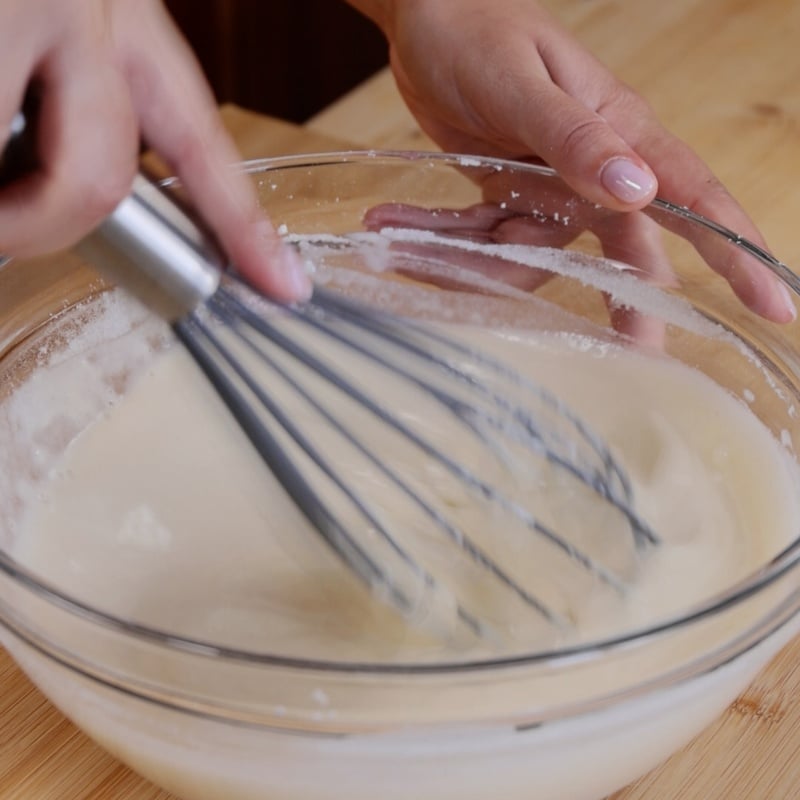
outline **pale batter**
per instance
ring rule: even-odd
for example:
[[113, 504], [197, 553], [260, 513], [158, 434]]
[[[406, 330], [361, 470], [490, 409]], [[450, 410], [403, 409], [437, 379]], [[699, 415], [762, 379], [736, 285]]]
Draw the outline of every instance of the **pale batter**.
[[[270, 475], [183, 349], [176, 346], [161, 354], [120, 401], [70, 443], [44, 483], [15, 548], [16, 557], [69, 594], [116, 615], [183, 635], [255, 651], [340, 660], [415, 660], [464, 655], [506, 647], [522, 652], [624, 632], [667, 619], [709, 599], [765, 562], [793, 536], [798, 509], [795, 473], [788, 457], [747, 408], [708, 379], [677, 362], [576, 336], [467, 329], [457, 333], [464, 341], [496, 353], [560, 397], [610, 445], [632, 480], [635, 509], [663, 541], [637, 552], [625, 522], [603, 502], [526, 452], [505, 472], [491, 461], [491, 452], [466, 437], [451, 416], [402, 382], [366, 372], [373, 393], [453, 456], [541, 515], [570, 542], [581, 546], [620, 577], [625, 595], [610, 589], [494, 506], [472, 498], [464, 487], [375, 422], [359, 406], [337, 400], [322, 382], [314, 390], [355, 421], [366, 442], [445, 511], [512, 576], [568, 621], [567, 629], [554, 625], [497, 588], [482, 570], [472, 571], [462, 549], [450, 543], [365, 461], [349, 451], [268, 373], [261, 380], [279, 399], [286, 395], [293, 416], [337, 468], [391, 521], [393, 534], [474, 612], [495, 622], [505, 643], [465, 640], [453, 619], [434, 619], [433, 636], [424, 636], [429, 609], [423, 596], [410, 627], [372, 598], [313, 532]], [[330, 360], [345, 372], [371, 369], [328, 344]], [[345, 509], [343, 513], [358, 540], [373, 547], [362, 522]], [[407, 581], [386, 548], [373, 551]]]
[[[554, 516], [575, 538], [619, 568], [628, 589], [621, 595], [589, 579], [570, 562], [551, 557], [537, 539], [513, 527], [493, 528], [480, 513], [474, 536], [498, 559], [574, 623], [564, 631], [471, 579], [455, 583], [460, 597], [488, 613], [502, 635], [499, 641], [431, 635], [423, 616], [409, 625], [352, 578], [282, 494], [182, 350], [165, 345], [165, 331], [117, 295], [96, 302], [90, 323], [64, 348], [38, 354], [32, 375], [2, 406], [7, 419], [5, 507], [16, 511], [0, 534], [5, 547], [39, 579], [104, 612], [168, 632], [252, 652], [337, 661], [410, 662], [457, 661], [589, 640], [669, 619], [715, 596], [761, 566], [796, 536], [799, 494], [794, 460], [740, 400], [676, 361], [582, 335], [473, 329], [465, 334], [549, 386], [609, 441], [633, 479], [636, 505], [663, 543], [638, 555], [613, 518], [599, 525], [598, 503], [574, 495], [569, 485], [535, 486], [546, 470], [515, 476], [513, 486], [559, 500]], [[207, 674], [203, 657], [171, 656], [109, 640], [83, 647], [79, 625], [70, 640], [77, 653], [103, 661], [112, 672], [142, 671], [162, 690], [237, 705], [268, 718], [267, 726], [227, 725], [105, 689], [60, 668], [10, 638], [8, 644], [32, 677], [81, 725], [127, 763], [188, 800], [371, 800], [408, 800], [410, 786], [425, 799], [596, 800], [649, 768], [707, 722], [743, 687], [766, 656], [756, 651], [704, 676], [561, 722], [516, 731], [513, 720], [526, 709], [566, 707], [654, 679], [740, 628], [761, 612], [750, 605], [743, 612], [597, 662], [537, 670], [442, 676], [425, 703], [416, 700], [423, 678], [388, 680], [295, 674], [223, 662]], [[443, 547], [410, 523], [408, 541], [430, 556], [438, 576], [469, 574], [450, 544]], [[402, 521], [408, 512], [367, 473], [371, 498]], [[472, 513], [450, 484], [440, 485], [426, 479], [470, 525]], [[342, 738], [282, 734], [282, 728], [353, 734]], [[470, 461], [475, 449], [461, 440], [449, 442], [452, 451]], [[399, 407], [410, 397], [377, 382]], [[413, 473], [413, 458], [400, 462]], [[449, 426], [433, 426], [447, 438]]]

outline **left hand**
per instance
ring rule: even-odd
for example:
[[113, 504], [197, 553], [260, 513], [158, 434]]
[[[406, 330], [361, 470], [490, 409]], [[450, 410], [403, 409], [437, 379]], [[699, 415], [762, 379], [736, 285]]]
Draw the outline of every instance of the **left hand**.
[[[543, 8], [533, 0], [458, 0], [350, 0], [380, 25], [390, 42], [391, 66], [402, 96], [424, 130], [446, 151], [542, 161], [555, 168], [572, 188], [592, 203], [623, 212], [645, 207], [657, 193], [719, 223], [763, 247], [764, 242], [751, 220], [702, 160], [690, 148], [662, 126], [645, 100], [615, 77]], [[777, 323], [794, 319], [794, 307], [783, 286], [767, 268], [750, 260], [727, 259], [710, 262], [750, 309]]]

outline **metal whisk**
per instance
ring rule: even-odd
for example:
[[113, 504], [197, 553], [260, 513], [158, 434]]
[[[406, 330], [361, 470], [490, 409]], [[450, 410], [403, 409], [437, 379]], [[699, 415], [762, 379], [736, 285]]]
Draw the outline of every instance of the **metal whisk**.
[[[578, 579], [623, 592], [631, 554], [658, 539], [634, 510], [629, 480], [604, 443], [557, 398], [494, 358], [432, 324], [379, 312], [319, 286], [310, 302], [284, 307], [264, 299], [221, 268], [221, 258], [206, 233], [157, 186], [140, 175], [130, 196], [78, 249], [165, 316], [279, 482], [322, 539], [373, 592], [407, 616], [441, 632], [452, 628], [454, 619], [478, 636], [493, 636], [500, 607], [521, 605], [549, 626], [569, 626], [570, 611], [538, 588], [543, 573], [521, 574], [513, 566], [531, 538], [536, 542], [533, 560], [559, 572], [558, 586]], [[579, 531], [560, 530], [560, 519], [549, 519], [539, 484], [546, 485], [545, 495], [562, 494], [566, 507], [581, 502], [611, 519], [612, 537], [624, 546], [602, 541], [584, 549]], [[605, 554], [616, 549], [625, 555], [617, 571], [606, 563]], [[511, 551], [511, 558], [499, 558], [494, 547]]]

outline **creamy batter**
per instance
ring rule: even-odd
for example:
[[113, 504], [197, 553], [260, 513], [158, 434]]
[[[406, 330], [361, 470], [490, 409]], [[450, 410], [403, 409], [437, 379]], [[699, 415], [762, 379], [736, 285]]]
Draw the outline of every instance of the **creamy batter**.
[[[118, 297], [109, 296], [68, 350], [40, 356], [41, 366], [3, 407], [17, 438], [5, 448], [19, 456], [21, 442], [37, 441], [5, 501], [21, 510], [17, 527], [4, 533], [14, 557], [45, 582], [105, 612], [172, 633], [254, 652], [312, 658], [392, 663], [471, 659], [589, 641], [669, 619], [711, 599], [764, 564], [796, 535], [799, 495], [794, 461], [742, 402], [679, 361], [588, 335], [462, 326], [457, 335], [512, 364], [557, 394], [608, 442], [633, 481], [635, 508], [662, 540], [658, 546], [637, 551], [616, 514], [538, 460], [484, 463], [481, 450], [411, 391], [380, 380], [367, 383], [394, 408], [474, 468], [484, 470], [517, 497], [533, 495], [556, 527], [619, 575], [624, 591], [609, 588], [525, 529], [475, 503], [416, 454], [391, 453], [378, 427], [357, 417], [356, 424], [374, 447], [449, 509], [481, 546], [570, 623], [553, 625], [491, 585], [454, 546], [433, 537], [384, 482], [325, 432], [317, 440], [341, 471], [358, 471], [357, 483], [431, 571], [453, 584], [447, 589], [489, 620], [498, 638], [465, 637], [454, 620], [436, 611], [432, 625], [423, 599], [409, 623], [355, 579], [316, 535], [276, 483], [183, 350], [169, 344], [164, 331]], [[276, 787], [282, 759], [297, 758], [298, 777], [310, 757], [325, 771], [347, 754], [338, 744], [218, 731], [207, 721], [164, 719], [176, 732], [168, 746], [151, 744], [158, 711], [88, 689], [72, 712], [87, 729], [144, 772], [193, 798], [330, 797], [333, 788]], [[602, 760], [616, 764], [622, 751], [635, 761], [590, 782], [571, 773], [591, 725], [566, 744], [544, 727], [536, 770], [547, 798], [589, 798], [587, 785], [615, 787], [650, 764], [652, 706], [598, 718], [591, 745], [610, 748]], [[503, 765], [502, 797], [524, 797], [531, 752], [507, 731], [496, 740], [481, 734], [480, 751]], [[424, 786], [438, 785], [422, 754], [444, 748], [442, 758], [470, 759], [440, 740], [415, 744], [401, 739], [395, 752], [390, 738], [359, 755], [361, 767], [394, 770], [406, 747], [422, 748], [414, 758]], [[621, 680], [614, 663], [585, 675], [579, 671], [546, 691], [567, 701]], [[683, 717], [694, 730], [707, 719], [714, 692], [708, 691], [708, 707], [697, 695]], [[337, 703], [322, 692], [312, 698], [321, 716], [335, 726]], [[207, 742], [220, 759], [194, 763], [187, 741]], [[59, 697], [59, 684], [35, 660], [27, 666], [53, 696]], [[624, 668], [644, 673], [673, 651], [662, 650]], [[682, 723], [676, 717], [662, 726], [662, 742], [679, 742]], [[294, 416], [316, 436], [312, 414], [296, 402]], [[447, 785], [436, 796], [470, 797], [462, 785]], [[348, 797], [373, 796], [364, 781], [349, 787]], [[62, 406], [56, 414], [42, 397], [43, 384]], [[345, 415], [357, 413], [345, 401], [332, 400]], [[386, 797], [405, 797], [403, 788], [381, 790]], [[518, 700], [537, 696], [532, 682]], [[509, 709], [515, 704], [513, 684], [505, 697]], [[276, 396], [292, 399], [266, 378]], [[335, 356], [337, 366], [363, 370]], [[113, 319], [127, 320], [116, 332]]]
[[[382, 400], [458, 459], [544, 518], [572, 544], [585, 546], [598, 562], [618, 571], [625, 593], [611, 589], [493, 505], [477, 499], [417, 452], [407, 453], [383, 425], [370, 423], [367, 412], [333, 398], [334, 406], [354, 417], [368, 444], [411, 481], [442, 508], [507, 571], [569, 621], [567, 630], [554, 626], [498, 588], [483, 570], [472, 570], [461, 548], [451, 544], [365, 461], [349, 451], [297, 401], [287, 397], [295, 420], [315, 439], [322, 453], [389, 519], [399, 540], [478, 615], [487, 615], [520, 650], [626, 631], [682, 612], [741, 579], [788, 541], [798, 517], [794, 475], [782, 451], [746, 408], [707, 379], [676, 362], [574, 337], [460, 329], [459, 338], [494, 353], [549, 387], [611, 444], [632, 479], [634, 507], [663, 541], [637, 553], [625, 521], [604, 502], [525, 451], [504, 471], [484, 445], [472, 441], [451, 417], [401, 382], [396, 386], [378, 373], [365, 381]], [[31, 510], [15, 553], [20, 560], [70, 594], [117, 615], [184, 635], [247, 649], [300, 656], [410, 660], [445, 656], [449, 639], [422, 635], [376, 603], [319, 539], [260, 462], [182, 347], [163, 352], [122, 399], [70, 444], [41, 491], [41, 502]], [[342, 514], [362, 543], [373, 546], [363, 523], [345, 508]], [[498, 646], [445, 632], [462, 651]], [[341, 370], [366, 370], [370, 367], [332, 351], [331, 358]], [[412, 620], [424, 628], [430, 611], [423, 596]], [[375, 544], [375, 554], [407, 581], [388, 551]], [[286, 393], [268, 373], [261, 380], [278, 397]], [[457, 622], [436, 619], [434, 634]], [[320, 384], [317, 395], [333, 392]]]

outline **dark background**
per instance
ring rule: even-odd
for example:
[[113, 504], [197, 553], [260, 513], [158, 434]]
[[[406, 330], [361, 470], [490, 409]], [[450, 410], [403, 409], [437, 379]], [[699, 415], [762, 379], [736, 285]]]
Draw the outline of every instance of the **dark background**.
[[166, 5], [198, 56], [219, 102], [228, 102], [295, 122], [302, 122], [387, 64], [387, 44], [377, 27], [341, 0], [167, 0]]

